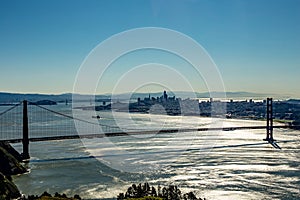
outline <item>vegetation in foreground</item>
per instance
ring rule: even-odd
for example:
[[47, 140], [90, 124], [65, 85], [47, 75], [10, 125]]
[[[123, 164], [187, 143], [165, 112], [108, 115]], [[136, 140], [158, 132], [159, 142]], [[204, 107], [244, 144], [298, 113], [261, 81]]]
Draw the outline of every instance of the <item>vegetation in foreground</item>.
[[144, 197], [142, 198], [130, 198], [125, 200], [163, 200], [163, 198], [157, 197]]
[[171, 185], [170, 186], [161, 188], [162, 187], [158, 186], [157, 191], [155, 187], [151, 186], [147, 183], [141, 184], [142, 183], [138, 184], [138, 185], [134, 184], [130, 187], [127, 190], [125, 194], [121, 193], [117, 196], [117, 200], [204, 200], [206, 199], [197, 198], [195, 194], [192, 192], [187, 193], [183, 194], [177, 186]]
[[78, 195], [74, 195], [74, 197], [67, 197], [66, 194], [63, 194], [55, 193], [54, 196], [53, 196], [47, 192], [46, 191], [41, 195], [39, 196], [29, 195], [27, 199], [24, 195], [24, 197], [20, 198], [20, 200], [81, 200], [80, 196]]

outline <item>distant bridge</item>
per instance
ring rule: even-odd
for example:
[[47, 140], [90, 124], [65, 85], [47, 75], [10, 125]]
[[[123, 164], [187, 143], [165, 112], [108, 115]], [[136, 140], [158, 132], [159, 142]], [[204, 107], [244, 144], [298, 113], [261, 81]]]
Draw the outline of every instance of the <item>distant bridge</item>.
[[[76, 134], [76, 130], [68, 130], [66, 134], [56, 135], [61, 131], [69, 127], [63, 127], [59, 130], [53, 130], [55, 131], [53, 135], [39, 136], [29, 137], [28, 101], [24, 101], [9, 108], [1, 113], [0, 114], [0, 126], [1, 124], [0, 134], [2, 134], [0, 141], [5, 141], [11, 143], [23, 143], [23, 152], [22, 154], [24, 159], [30, 159], [29, 150], [29, 143], [32, 142], [46, 141], [61, 140], [88, 138], [97, 138], [110, 137], [134, 135], [155, 134], [160, 134], [184, 132], [216, 131], [228, 131], [252, 129], [266, 129], [266, 136], [265, 140], [271, 144], [276, 148], [281, 148], [274, 142], [273, 133], [273, 128], [293, 128], [296, 126], [286, 125], [281, 125], [273, 126], [272, 99], [268, 97], [267, 102], [267, 122], [266, 126], [253, 126], [231, 127], [209, 127], [172, 129], [152, 130], [139, 130], [129, 129], [123, 132], [119, 127], [103, 124], [95, 123], [81, 119], [56, 111], [50, 109], [30, 102], [30, 105], [35, 106], [35, 112], [37, 120], [36, 124], [45, 123], [49, 117], [44, 117], [46, 112], [52, 113], [56, 117], [61, 116], [59, 117], [67, 118], [74, 121], [77, 120], [88, 125], [101, 127], [104, 133], [89, 133], [81, 135]], [[3, 134], [6, 130], [6, 126], [14, 127], [13, 131], [23, 133], [17, 138], [10, 137], [10, 133], [6, 134], [6, 139]], [[17, 110], [10, 116], [8, 113], [21, 106], [23, 104], [22, 110]], [[41, 125], [51, 130], [47, 125]], [[2, 117], [7, 114], [6, 118]], [[29, 119], [33, 119], [32, 115]], [[23, 118], [21, 122], [19, 118]], [[15, 122], [19, 120], [19, 126], [17, 122]]]

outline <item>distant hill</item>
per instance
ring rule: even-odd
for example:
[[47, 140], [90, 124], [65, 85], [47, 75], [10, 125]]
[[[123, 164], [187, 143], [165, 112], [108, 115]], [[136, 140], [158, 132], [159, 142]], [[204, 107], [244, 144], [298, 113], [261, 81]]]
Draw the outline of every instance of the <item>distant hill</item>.
[[[58, 94], [59, 95], [49, 94], [32, 94], [10, 93], [0, 92], [0, 103], [8, 103], [19, 102], [23, 100], [26, 100], [34, 102], [38, 101], [47, 100], [58, 102], [64, 102], [68, 99], [69, 103], [72, 99], [72, 93]], [[203, 93], [195, 92], [175, 91], [177, 92], [166, 92], [170, 97], [175, 96], [183, 99], [190, 98], [208, 98], [212, 97], [216, 98], [225, 96], [223, 92], [210, 92], [212, 93], [205, 92]], [[280, 95], [270, 94], [253, 93], [247, 92], [226, 92], [226, 98], [262, 98], [271, 97], [278, 98]], [[120, 100], [125, 99], [131, 99], [144, 98], [149, 96], [154, 97], [158, 97], [162, 96], [162, 92], [155, 92], [153, 93], [126, 93], [113, 95], [112, 98]], [[77, 100], [88, 101], [94, 97], [91, 95], [75, 94]], [[111, 99], [110, 93], [105, 95], [96, 95], [96, 99]]]
[[8, 93], [0, 92], [0, 102], [5, 103], [15, 102], [19, 102], [23, 100], [34, 101], [46, 100], [57, 101], [64, 101], [70, 97], [72, 95], [64, 94], [59, 95], [37, 94], [30, 94], [12, 93]]
[[256, 93], [246, 92], [227, 92], [224, 94], [223, 92], [213, 92], [209, 93], [198, 93], [198, 97], [201, 98], [205, 98], [210, 96], [211, 95], [213, 97], [224, 97], [222, 96], [226, 95], [227, 98], [243, 98], [241, 97], [251, 98], [262, 97], [277, 96], [279, 95], [271, 94]]
[[[254, 93], [246, 92], [226, 92], [225, 94], [222, 92], [210, 92], [212, 93], [206, 92], [202, 93], [196, 92], [177, 91], [175, 92], [167, 92], [168, 96], [174, 96], [179, 97], [184, 99], [189, 98], [211, 98], [209, 97], [220, 98], [225, 96], [228, 98], [265, 98], [270, 96], [271, 97], [276, 97], [279, 95], [269, 94]], [[162, 96], [163, 92], [157, 92], [155, 93], [132, 93], [134, 94], [128, 93], [113, 95], [114, 100], [115, 99], [136, 99], [140, 97], [142, 99], [149, 96], [149, 94], [150, 94], [151, 97], [158, 97]]]
[[[33, 102], [45, 100], [48, 100], [56, 102], [65, 102], [66, 100], [71, 101], [72, 99], [72, 93], [58, 94], [59, 95], [49, 94], [30, 94], [12, 93], [8, 93], [0, 92], [0, 103], [6, 103], [19, 102], [25, 100], [31, 101]], [[91, 99], [92, 97], [92, 95], [85, 95], [75, 94], [77, 100], [85, 100], [87, 101]], [[96, 98], [110, 98], [110, 96], [102, 95], [97, 95]]]
[[300, 104], [300, 100], [298, 99], [291, 99], [287, 101], [287, 103], [296, 104]]

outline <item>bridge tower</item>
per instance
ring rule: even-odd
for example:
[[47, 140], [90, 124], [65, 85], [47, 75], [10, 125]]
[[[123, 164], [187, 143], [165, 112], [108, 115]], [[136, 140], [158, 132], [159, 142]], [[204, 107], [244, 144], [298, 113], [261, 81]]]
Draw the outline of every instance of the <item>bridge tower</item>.
[[22, 141], [23, 145], [23, 150], [22, 157], [24, 160], [28, 160], [30, 158], [29, 153], [29, 144], [28, 127], [28, 112], [27, 105], [28, 103], [25, 99], [23, 102], [23, 137]]
[[269, 141], [274, 141], [273, 136], [273, 99], [271, 98], [267, 98], [267, 118], [266, 135], [266, 139], [264, 140]]

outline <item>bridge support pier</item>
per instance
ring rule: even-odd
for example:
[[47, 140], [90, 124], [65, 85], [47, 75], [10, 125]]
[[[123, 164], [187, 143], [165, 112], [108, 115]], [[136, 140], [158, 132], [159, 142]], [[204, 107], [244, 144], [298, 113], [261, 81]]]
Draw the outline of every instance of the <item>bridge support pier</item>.
[[23, 137], [22, 141], [23, 145], [23, 150], [22, 157], [24, 160], [28, 160], [30, 158], [29, 151], [29, 142], [28, 125], [28, 112], [27, 105], [28, 103], [25, 99], [23, 102]]
[[264, 140], [271, 142], [275, 141], [274, 140], [273, 135], [273, 99], [271, 98], [267, 98], [267, 118], [266, 135], [266, 139]]

